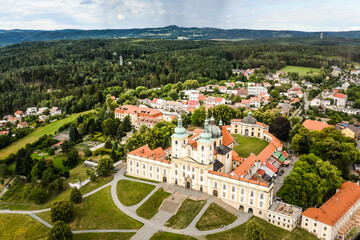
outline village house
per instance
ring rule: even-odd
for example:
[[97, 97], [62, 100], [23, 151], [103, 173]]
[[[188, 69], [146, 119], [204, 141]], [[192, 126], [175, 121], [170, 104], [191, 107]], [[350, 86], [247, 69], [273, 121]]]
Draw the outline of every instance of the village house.
[[24, 128], [29, 126], [27, 122], [25, 120], [24, 122], [20, 122], [17, 124], [17, 128]]
[[261, 93], [266, 93], [266, 94], [268, 93], [268, 89], [265, 87], [263, 87], [261, 83], [248, 83], [248, 94], [251, 96], [257, 96]]
[[35, 107], [29, 107], [28, 109], [27, 107], [26, 114], [29, 115], [36, 115], [37, 113], [37, 108]]
[[165, 103], [166, 101], [162, 99], [160, 99], [154, 98], [151, 103], [151, 107], [157, 109], [163, 109], [165, 105]]
[[306, 128], [311, 131], [320, 131], [324, 128], [330, 127], [334, 127], [333, 125], [329, 125], [327, 122], [323, 121], [306, 120], [305, 120], [303, 124], [302, 125]]
[[52, 107], [50, 111], [50, 115], [52, 116], [57, 115], [61, 115], [62, 113], [62, 111], [57, 107]]
[[142, 125], [144, 125], [148, 127], [149, 128], [153, 128], [155, 125], [157, 123], [163, 120], [159, 118], [145, 117], [141, 117], [136, 120], [135, 129], [138, 130], [139, 130]]
[[39, 108], [37, 113], [38, 115], [42, 115], [44, 111], [48, 110], [50, 108], [46, 107], [42, 107], [40, 108]]
[[22, 119], [23, 111], [19, 111], [19, 110], [14, 113], [14, 114], [17, 119], [21, 120]]

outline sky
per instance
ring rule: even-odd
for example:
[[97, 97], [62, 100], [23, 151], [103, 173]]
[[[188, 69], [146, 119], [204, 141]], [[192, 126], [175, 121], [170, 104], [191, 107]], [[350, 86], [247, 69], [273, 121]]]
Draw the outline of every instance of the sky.
[[0, 0], [0, 29], [36, 29], [47, 30], [70, 29], [118, 29], [160, 27], [171, 25], [177, 25], [183, 27], [211, 27], [227, 29], [259, 29], [282, 30], [319, 31], [337, 31], [360, 30], [360, 0], [355, 0]]

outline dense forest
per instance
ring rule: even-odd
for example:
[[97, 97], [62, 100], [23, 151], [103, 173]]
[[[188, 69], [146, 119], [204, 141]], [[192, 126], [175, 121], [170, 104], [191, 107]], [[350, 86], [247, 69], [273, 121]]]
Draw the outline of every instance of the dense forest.
[[[321, 68], [327, 68], [332, 65], [344, 66], [348, 63], [355, 61], [360, 62], [360, 42], [356, 40], [343, 40], [329, 39], [317, 44], [317, 40], [290, 40], [286, 41], [266, 40], [233, 42], [219, 41], [186, 41], [133, 39], [109, 40], [92, 39], [94, 40], [68, 40], [45, 42], [22, 43], [0, 48], [0, 117], [18, 110], [23, 110], [27, 107], [56, 106], [61, 107], [67, 114], [86, 110], [104, 102], [108, 89], [114, 86], [120, 86], [122, 91], [139, 86], [145, 86], [149, 88], [163, 86], [169, 83], [183, 82], [189, 79], [197, 79], [201, 85], [211, 80], [225, 80], [232, 76], [232, 68], [247, 68], [264, 66], [272, 70], [276, 70], [288, 65], [292, 65]], [[119, 62], [120, 55], [123, 59], [123, 66]]]

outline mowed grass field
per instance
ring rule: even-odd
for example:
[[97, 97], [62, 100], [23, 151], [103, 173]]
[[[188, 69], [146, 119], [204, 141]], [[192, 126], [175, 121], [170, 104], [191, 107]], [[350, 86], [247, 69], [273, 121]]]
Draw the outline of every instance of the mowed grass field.
[[245, 158], [249, 157], [251, 153], [253, 153], [257, 155], [266, 147], [267, 147], [269, 143], [267, 141], [253, 137], [246, 137], [239, 135], [233, 135], [236, 139], [237, 143], [234, 146], [233, 150], [241, 157]]
[[294, 66], [287, 66], [279, 70], [281, 71], [285, 72], [283, 73], [296, 72], [300, 75], [305, 75], [311, 71], [315, 73], [316, 72], [320, 72], [321, 70], [317, 68], [304, 67]]
[[65, 118], [51, 123], [45, 126], [41, 127], [40, 127], [23, 138], [13, 143], [7, 147], [0, 150], [0, 160], [5, 158], [12, 153], [15, 153], [20, 149], [26, 146], [26, 144], [35, 142], [37, 140], [44, 135], [54, 134], [58, 128], [59, 127], [67, 123], [74, 121], [79, 115], [86, 114], [95, 110], [89, 110], [89, 111], [73, 114]]
[[32, 240], [47, 239], [50, 229], [38, 222], [29, 216], [25, 215], [17, 214], [0, 214], [0, 239], [5, 240], [15, 240], [21, 239]]

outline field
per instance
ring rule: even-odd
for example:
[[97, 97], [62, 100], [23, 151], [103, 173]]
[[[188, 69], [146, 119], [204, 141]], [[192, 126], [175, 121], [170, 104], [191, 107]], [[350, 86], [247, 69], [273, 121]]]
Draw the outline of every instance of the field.
[[73, 240], [128, 240], [136, 233], [82, 233], [80, 234], [73, 234]]
[[233, 148], [236, 153], [241, 157], [246, 158], [252, 153], [256, 154], [257, 155], [269, 144], [267, 141], [259, 139], [255, 137], [244, 137], [240, 135], [233, 135], [236, 139], [237, 143]]
[[138, 208], [136, 212], [138, 216], [142, 217], [146, 219], [151, 219], [158, 211], [158, 209], [164, 200], [172, 194], [166, 192], [161, 188], [160, 188], [142, 205]]
[[123, 205], [128, 206], [136, 205], [137, 204], [149, 194], [155, 187], [155, 186], [138, 182], [127, 180], [120, 180], [117, 184], [117, 194], [120, 201]]
[[236, 216], [227, 211], [221, 207], [214, 203], [212, 203], [207, 209], [196, 224], [196, 228], [200, 230], [201, 231], [205, 230], [209, 230], [218, 228], [222, 225], [228, 225], [235, 221], [236, 220]]
[[[299, 239], [304, 240], [314, 240], [318, 239], [313, 235], [309, 233], [304, 230], [298, 228], [291, 232], [275, 226], [271, 224], [266, 221], [256, 217], [252, 218], [261, 225], [265, 230], [267, 234], [267, 239], [269, 240], [273, 239], [284, 240], [295, 240]], [[208, 235], [207, 234], [206, 239], [211, 240], [223, 239], [224, 240], [238, 240], [240, 236], [244, 236], [246, 229], [246, 223], [239, 226], [229, 230], [219, 233]]]
[[[106, 187], [98, 192], [86, 198], [84, 198], [80, 204], [75, 204], [75, 216], [73, 220], [69, 223], [71, 229], [75, 230], [98, 229], [137, 229], [141, 228], [143, 224], [133, 219], [126, 215], [117, 208], [111, 197], [110, 187]], [[50, 222], [50, 211], [39, 213], [37, 215], [45, 221]]]
[[23, 138], [13, 143], [7, 147], [0, 150], [0, 159], [4, 159], [9, 155], [12, 153], [16, 153], [19, 149], [25, 147], [26, 144], [35, 142], [37, 140], [44, 135], [54, 134], [58, 128], [58, 127], [70, 122], [74, 121], [79, 115], [88, 113], [93, 111], [95, 110], [91, 110], [85, 112], [73, 114], [65, 118], [51, 123], [45, 126], [39, 128]]
[[292, 72], [296, 72], [300, 75], [305, 75], [311, 71], [314, 72], [320, 72], [320, 69], [307, 67], [291, 66], [287, 66], [279, 70], [285, 72], [285, 73]]
[[0, 214], [0, 239], [5, 240], [14, 240], [23, 239], [30, 240], [47, 239], [47, 237], [49, 230], [48, 228], [30, 217], [31, 216], [16, 214]]
[[155, 234], [149, 239], [152, 240], [195, 240], [197, 239], [190, 236], [178, 234], [167, 232], [159, 232]]
[[176, 229], [182, 229], [187, 227], [193, 220], [201, 210], [204, 206], [206, 203], [206, 201], [195, 201], [190, 199], [186, 199], [182, 204], [176, 214], [171, 217], [165, 225], [165, 226], [170, 227]]

